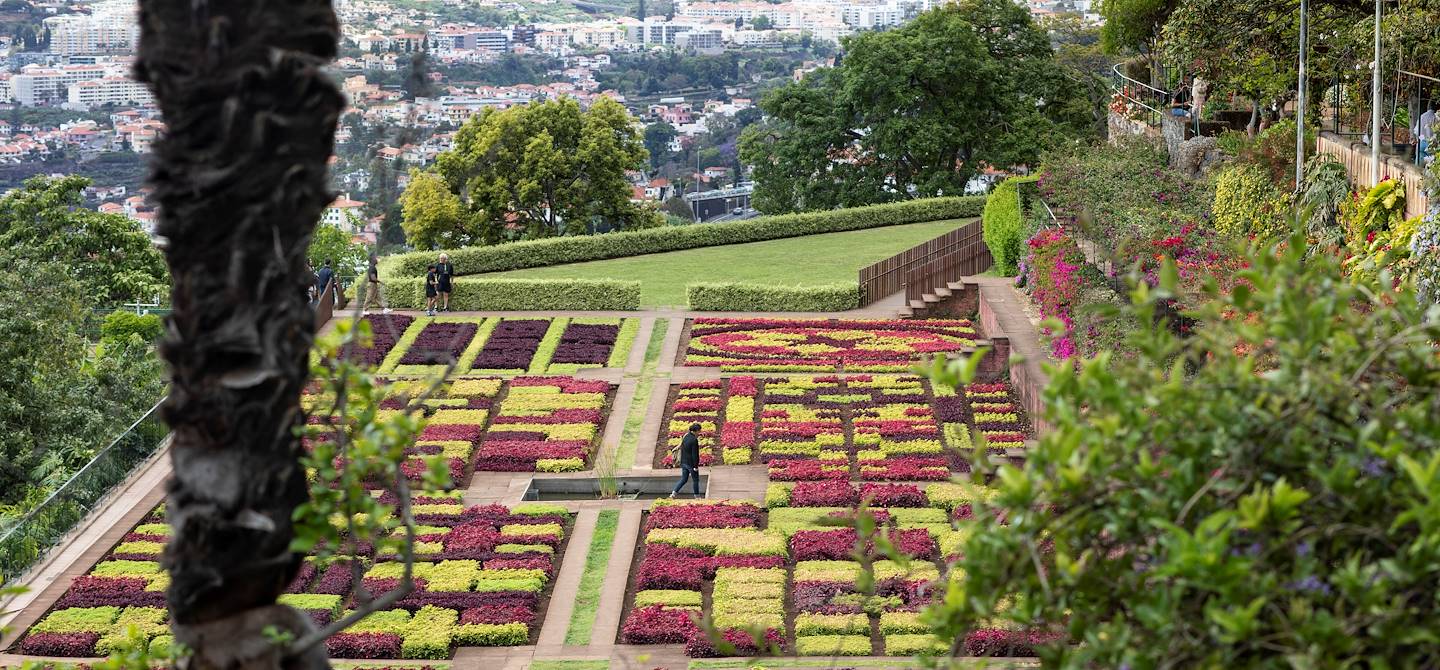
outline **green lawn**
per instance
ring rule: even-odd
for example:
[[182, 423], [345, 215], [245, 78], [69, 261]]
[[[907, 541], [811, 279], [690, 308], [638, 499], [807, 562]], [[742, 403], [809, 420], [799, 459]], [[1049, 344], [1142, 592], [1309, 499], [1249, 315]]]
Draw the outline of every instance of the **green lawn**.
[[714, 247], [497, 273], [497, 277], [554, 279], [565, 278], [638, 280], [642, 282], [642, 304], [646, 306], [684, 306], [687, 301], [685, 287], [689, 283], [734, 281], [787, 286], [856, 282], [859, 268], [884, 259], [966, 224], [970, 220], [946, 220], [880, 228]]

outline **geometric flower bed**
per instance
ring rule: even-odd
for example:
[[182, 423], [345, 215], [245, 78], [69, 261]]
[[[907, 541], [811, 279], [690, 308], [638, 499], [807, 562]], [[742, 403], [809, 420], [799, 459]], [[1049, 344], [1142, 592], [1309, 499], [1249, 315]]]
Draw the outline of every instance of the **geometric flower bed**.
[[583, 318], [421, 317], [408, 323], [401, 336], [375, 362], [383, 374], [408, 375], [440, 374], [453, 359], [459, 375], [570, 374], [582, 369], [625, 366], [639, 328], [638, 318]]
[[608, 382], [579, 380], [568, 377], [516, 377], [508, 382], [508, 390], [480, 446], [475, 463], [475, 470], [506, 471], [570, 472], [586, 470], [605, 420], [611, 386]]
[[[412, 482], [420, 482], [432, 459], [443, 459], [454, 488], [466, 488], [474, 471], [579, 471], [587, 468], [607, 416], [611, 385], [606, 382], [560, 377], [466, 378], [440, 384], [423, 403], [428, 415], [417, 441], [406, 448], [402, 470]], [[382, 403], [381, 417], [403, 410], [408, 397], [430, 389], [427, 381], [398, 380], [392, 383], [392, 396]], [[330, 400], [323, 393], [303, 396], [302, 405], [313, 411], [328, 411]], [[329, 432], [305, 440], [329, 440]], [[311, 415], [310, 423], [321, 423], [325, 417]]]
[[716, 656], [708, 636], [698, 623], [706, 584], [711, 581], [711, 610], [714, 628], [748, 652], [755, 652], [750, 633], [739, 632], [756, 626], [766, 629], [766, 637], [777, 644], [783, 642], [785, 631], [785, 544], [779, 536], [761, 530], [761, 509], [753, 503], [737, 501], [688, 501], [658, 500], [648, 515], [645, 527], [644, 553], [634, 577], [632, 606], [622, 625], [620, 640], [628, 644], [685, 643], [690, 656]]
[[[539, 606], [557, 569], [556, 556], [571, 520], [568, 511], [554, 505], [521, 505], [512, 510], [496, 505], [463, 508], [458, 494], [423, 494], [412, 501], [417, 527], [415, 590], [389, 610], [377, 613], [327, 642], [331, 657], [379, 659], [448, 659], [456, 646], [510, 646], [527, 644], [538, 629]], [[29, 629], [20, 644], [20, 652], [29, 655], [89, 657], [109, 655], [133, 627], [156, 651], [170, 646], [164, 597], [169, 578], [156, 561], [169, 535], [162, 506], [139, 524], [85, 576], [76, 579], [47, 616]], [[305, 611], [319, 626], [345, 614], [355, 603], [344, 600], [353, 585], [351, 565], [341, 561], [322, 566], [308, 559], [280, 602]], [[397, 584], [403, 567], [393, 556], [363, 556], [365, 585], [378, 595]]]
[[[972, 501], [966, 488], [950, 483], [911, 485], [815, 482], [815, 489], [847, 489], [846, 499], [821, 498], [784, 500], [764, 512], [746, 501], [659, 501], [647, 518], [644, 542], [619, 640], [627, 644], [685, 644], [687, 656], [718, 656], [712, 637], [718, 635], [737, 648], [728, 654], [792, 653], [803, 656], [903, 656], [944, 653], [948, 648], [933, 638], [917, 614], [940, 592], [943, 565], [958, 553], [965, 537], [951, 525], [952, 517], [968, 515]], [[864, 594], [857, 585], [862, 565], [854, 559], [859, 546], [855, 529], [844, 525], [861, 497], [868, 498], [881, 531], [905, 562], [890, 561], [873, 546], [864, 548], [873, 562], [874, 592]], [[970, 632], [964, 643], [970, 654], [1033, 655], [1033, 644], [1053, 638], [1015, 631], [987, 629]], [[764, 649], [756, 648], [756, 632], [764, 632]], [[708, 632], [700, 622], [711, 621]]]
[[[783, 481], [848, 480], [887, 481], [943, 481], [970, 468], [962, 451], [970, 442], [947, 442], [936, 416], [936, 404], [953, 398], [930, 398], [927, 382], [919, 377], [894, 375], [758, 377], [743, 376], [677, 385], [673, 390], [662, 435], [668, 448], [678, 444], [691, 423], [701, 423], [702, 464], [747, 464], [757, 459], [770, 465], [770, 479]], [[673, 467], [673, 458], [667, 450], [657, 453], [656, 467]], [[964, 412], [959, 427], [964, 429]]]
[[733, 372], [833, 372], [842, 369], [853, 372], [903, 372], [914, 362], [930, 356], [961, 352], [975, 347], [977, 332], [969, 320], [846, 320], [747, 318], [699, 318], [691, 321], [689, 346], [684, 365], [714, 367]]
[[965, 397], [969, 404], [970, 419], [974, 426], [985, 439], [988, 449], [1023, 449], [1025, 439], [1030, 432], [1021, 409], [1014, 399], [1009, 384], [1002, 382], [992, 383], [972, 383], [965, 388]]

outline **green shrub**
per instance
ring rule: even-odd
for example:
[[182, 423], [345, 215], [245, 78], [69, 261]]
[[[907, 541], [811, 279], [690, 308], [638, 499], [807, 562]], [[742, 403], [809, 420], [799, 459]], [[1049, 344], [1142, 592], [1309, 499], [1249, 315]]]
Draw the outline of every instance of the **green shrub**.
[[278, 603], [303, 610], [323, 610], [335, 613], [339, 611], [341, 604], [341, 597], [337, 595], [315, 594], [282, 594], [278, 599]]
[[1215, 177], [1215, 192], [1213, 210], [1213, 222], [1217, 231], [1229, 237], [1244, 238], [1254, 235], [1270, 238], [1282, 235], [1287, 229], [1285, 214], [1289, 209], [1289, 197], [1276, 187], [1268, 171], [1262, 166], [1242, 163], [1228, 166], [1218, 171]]
[[[949, 197], [820, 212], [763, 217], [744, 221], [665, 227], [623, 232], [529, 240], [483, 247], [469, 247], [449, 251], [449, 257], [460, 276], [657, 253], [712, 246], [762, 241], [822, 233], [838, 232], [912, 223], [979, 216], [983, 207], [984, 197]], [[381, 265], [382, 275], [393, 278], [423, 276], [427, 264], [434, 262], [437, 254], [433, 252], [416, 252], [385, 258]]]
[[[1073, 644], [1046, 644], [1039, 654], [1050, 668], [1119, 668], [1429, 667], [1435, 665], [1436, 645], [1413, 632], [1440, 630], [1440, 608], [1434, 607], [1440, 527], [1435, 522], [1439, 498], [1440, 372], [1432, 343], [1440, 340], [1440, 312], [1418, 303], [1409, 285], [1341, 275], [1339, 258], [1326, 252], [1305, 258], [1305, 241], [1294, 239], [1251, 256], [1235, 290], [1219, 293], [1191, 313], [1205, 325], [1181, 336], [1164, 327], [1132, 332], [1134, 357], [1104, 356], [1078, 363], [1075, 373], [1053, 374], [1044, 393], [1051, 427], [1021, 465], [1001, 465], [994, 476], [995, 510], [961, 523], [975, 533], [957, 566], [965, 578], [926, 615], [942, 640], [965, 634], [996, 618], [1021, 629], [1059, 627]], [[1155, 306], [1133, 308], [1138, 322], [1153, 323]], [[959, 375], [936, 375], [935, 384], [953, 383]], [[1136, 300], [1164, 300], [1137, 288]], [[1063, 514], [1035, 514], [1042, 505]], [[1028, 552], [1036, 564], [1020, 566]]]
[[38, 633], [103, 632], [109, 631], [120, 613], [120, 608], [113, 606], [103, 606], [88, 608], [73, 608], [58, 610], [52, 613], [31, 628], [31, 632]]
[[[630, 310], [639, 309], [641, 302], [641, 283], [633, 281], [564, 279], [554, 280], [532, 279], [506, 279], [486, 277], [459, 277], [454, 280], [454, 292], [451, 297], [451, 308], [456, 310], [477, 311]], [[393, 307], [419, 309], [425, 305], [423, 279], [392, 279], [386, 285], [388, 302]]]
[[833, 615], [802, 613], [795, 620], [795, 633], [797, 637], [811, 637], [819, 635], [862, 634], [868, 634], [870, 627], [869, 618], [862, 614], [839, 614]]
[[885, 612], [880, 615], [880, 632], [885, 635], [912, 634], [926, 633], [930, 630], [928, 625], [921, 621], [920, 614], [916, 612]]
[[1024, 241], [1028, 237], [1023, 218], [1020, 189], [1023, 184], [1036, 183], [1038, 176], [1012, 177], [1002, 182], [990, 195], [985, 204], [983, 215], [984, 240], [990, 250], [996, 271], [1007, 276], [1014, 275], [1024, 252]]
[[698, 591], [680, 590], [647, 590], [638, 592], [635, 596], [635, 607], [640, 608], [655, 605], [663, 605], [669, 607], [699, 608], [702, 604], [701, 599], [702, 594]]
[[734, 282], [724, 283], [700, 283], [687, 285], [687, 299], [690, 309], [700, 311], [828, 312], [838, 312], [857, 308], [859, 304], [859, 288], [857, 283], [844, 283], [809, 286], [772, 286]]
[[143, 342], [152, 343], [159, 339], [163, 331], [163, 323], [161, 317], [151, 314], [142, 315], [121, 311], [115, 311], [106, 315], [100, 327], [102, 343], [121, 342], [129, 341], [131, 335], [138, 335]]

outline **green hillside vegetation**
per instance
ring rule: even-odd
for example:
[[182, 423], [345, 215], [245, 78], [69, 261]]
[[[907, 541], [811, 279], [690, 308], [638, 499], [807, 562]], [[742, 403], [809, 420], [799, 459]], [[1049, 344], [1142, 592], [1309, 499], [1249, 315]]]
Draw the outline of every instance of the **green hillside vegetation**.
[[811, 286], [856, 281], [858, 269], [964, 225], [968, 221], [952, 219], [922, 223], [712, 247], [599, 261], [527, 269], [486, 275], [492, 277], [535, 279], [620, 279], [642, 282], [642, 304], [648, 307], [685, 305], [687, 284], [706, 282], [738, 282], [783, 286]]

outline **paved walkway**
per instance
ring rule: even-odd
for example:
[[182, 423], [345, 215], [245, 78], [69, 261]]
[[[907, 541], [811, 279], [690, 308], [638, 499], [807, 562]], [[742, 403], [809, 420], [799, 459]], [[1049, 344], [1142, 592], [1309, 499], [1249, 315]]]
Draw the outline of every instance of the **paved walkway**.
[[[555, 585], [535, 646], [459, 649], [452, 665], [457, 669], [523, 670], [535, 659], [572, 660], [610, 660], [612, 668], [685, 668], [688, 662], [679, 645], [641, 647], [616, 644], [634, 551], [648, 501], [612, 500], [562, 501], [576, 516]], [[456, 312], [451, 316], [596, 316], [640, 318], [640, 330], [624, 369], [583, 370], [577, 376], [618, 385], [611, 412], [597, 451], [597, 459], [614, 458], [625, 449], [625, 424], [639, 422], [632, 463], [617, 463], [616, 477], [678, 476], [678, 470], [655, 471], [652, 467], [665, 414], [666, 401], [671, 383], [722, 377], [719, 369], [678, 366], [687, 319], [702, 316], [755, 317], [791, 316], [813, 318], [894, 318], [904, 296], [863, 309], [839, 313], [756, 314], [746, 313], [709, 314], [676, 309], [654, 309], [635, 312]], [[9, 624], [16, 629], [0, 642], [0, 649], [7, 648], [57, 600], [75, 577], [84, 573], [162, 499], [164, 482], [170, 471], [168, 452], [162, 451], [126, 482], [73, 536], [21, 581], [32, 590], [0, 608], [17, 612], [0, 616], [0, 625]], [[1018, 368], [1023, 379], [1044, 379], [1038, 365], [1045, 355], [1014, 291], [1006, 279], [973, 277], [982, 287], [981, 327], [988, 333], [1004, 331], [1013, 352], [1027, 358]], [[619, 522], [601, 588], [601, 604], [593, 625], [590, 645], [577, 647], [564, 645], [575, 603], [572, 595], [581, 581], [600, 510], [620, 510]], [[534, 479], [589, 479], [595, 471], [556, 474], [476, 472], [464, 494], [465, 504], [520, 503]], [[749, 499], [762, 504], [768, 482], [765, 465], [708, 467], [707, 498]], [[646, 351], [662, 319], [667, 325], [657, 358], [647, 366]], [[18, 665], [22, 658], [0, 654], [0, 665]], [[635, 402], [644, 381], [651, 385], [643, 403]]]

